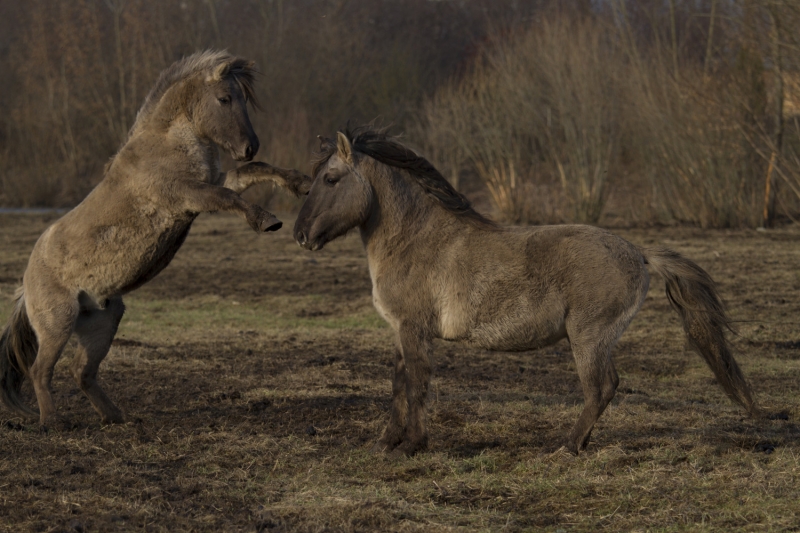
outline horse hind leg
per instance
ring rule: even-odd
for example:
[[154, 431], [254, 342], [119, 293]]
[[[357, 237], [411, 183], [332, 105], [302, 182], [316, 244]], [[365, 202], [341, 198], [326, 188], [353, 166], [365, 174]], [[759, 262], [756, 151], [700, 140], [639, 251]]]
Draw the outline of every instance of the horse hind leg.
[[609, 323], [597, 323], [596, 319], [576, 317], [572, 324], [567, 324], [567, 331], [582, 387], [584, 400], [583, 409], [567, 439], [567, 448], [575, 454], [586, 448], [593, 427], [613, 398], [619, 384], [619, 377], [611, 357], [611, 350], [630, 323], [639, 307], [633, 304]]
[[85, 393], [105, 424], [125, 422], [123, 412], [110, 400], [97, 382], [97, 374], [100, 363], [107, 355], [125, 309], [121, 298], [111, 299], [105, 309], [93, 309], [83, 312], [79, 315], [75, 330], [78, 337], [78, 345], [71, 368], [72, 375], [81, 389]]
[[54, 368], [73, 330], [78, 312], [77, 302], [67, 295], [53, 292], [47, 296], [48, 304], [47, 308], [40, 308], [37, 304], [32, 291], [26, 291], [26, 305], [28, 305], [28, 315], [39, 342], [39, 346], [35, 360], [28, 370], [28, 374], [31, 379], [39, 408], [40, 420], [40, 426], [44, 432], [50, 427], [56, 427], [66, 425], [57, 415], [51, 391], [51, 384]]
[[[604, 365], [588, 364], [582, 365], [578, 363], [580, 380], [583, 386], [584, 398], [584, 407], [576, 423], [568, 435], [567, 447], [574, 455], [586, 448], [593, 428], [595, 424], [615, 395], [619, 380], [616, 370], [610, 356], [606, 356]], [[600, 363], [603, 359], [599, 357], [595, 360]]]

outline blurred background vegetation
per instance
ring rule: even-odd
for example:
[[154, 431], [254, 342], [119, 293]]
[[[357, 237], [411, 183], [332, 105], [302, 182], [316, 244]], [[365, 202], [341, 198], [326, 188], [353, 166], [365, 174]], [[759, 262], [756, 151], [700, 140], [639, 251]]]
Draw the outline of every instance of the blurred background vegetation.
[[[789, 0], [32, 0], [0, 3], [0, 206], [69, 206], [78, 203], [101, 178], [103, 166], [118, 148], [159, 71], [184, 55], [207, 48], [223, 48], [256, 61], [262, 74], [257, 87], [264, 111], [253, 116], [262, 147], [257, 159], [306, 171], [317, 133], [329, 135], [352, 119], [387, 124], [430, 159], [460, 189], [500, 220], [519, 223], [583, 222], [610, 225], [690, 224], [705, 227], [752, 227], [791, 222], [800, 216], [800, 32], [800, 2]], [[292, 202], [265, 189], [250, 194], [256, 199], [291, 208]]]

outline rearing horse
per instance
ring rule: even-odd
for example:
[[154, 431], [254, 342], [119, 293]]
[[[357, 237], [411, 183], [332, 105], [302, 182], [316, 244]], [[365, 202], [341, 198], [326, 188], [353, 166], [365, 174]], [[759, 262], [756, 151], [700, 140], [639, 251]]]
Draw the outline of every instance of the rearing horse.
[[122, 296], [149, 281], [170, 263], [199, 213], [219, 211], [238, 213], [256, 231], [279, 230], [282, 222], [258, 206], [249, 204], [237, 194], [256, 182], [272, 181], [299, 194], [306, 193], [312, 180], [298, 172], [254, 162], [224, 174], [219, 172], [219, 146], [238, 161], [251, 161], [260, 146], [247, 114], [247, 102], [252, 101], [253, 63], [223, 52], [209, 51], [187, 57], [163, 71], [144, 103], [125, 143], [107, 166], [103, 180], [80, 204], [47, 229], [35, 244], [8, 325], [0, 338], [0, 391], [5, 404], [20, 413], [36, 415], [18, 397], [23, 378], [31, 377], [39, 408], [39, 423], [45, 428], [57, 420], [50, 384], [55, 364], [73, 331], [78, 336], [78, 348], [70, 371], [105, 423], [123, 422], [124, 416], [95, 381], [99, 365], [108, 352], [124, 311]]
[[648, 264], [665, 279], [668, 300], [680, 315], [690, 344], [705, 359], [728, 396], [755, 416], [758, 412], [751, 391], [730, 351], [724, 332], [730, 323], [710, 276], [693, 262], [667, 249], [642, 249], [600, 228], [582, 225], [527, 227], [501, 227], [477, 213], [428, 161], [381, 132], [368, 127], [338, 133], [336, 142], [325, 140], [312, 174], [315, 180], [295, 224], [294, 235], [299, 245], [314, 251], [354, 228], [358, 228], [365, 247], [373, 286], [373, 305], [397, 333], [392, 407], [387, 427], [373, 449], [409, 455], [427, 446], [426, 401], [431, 374], [430, 355], [434, 338], [467, 343], [484, 349], [509, 351], [528, 350], [549, 345], [565, 337], [570, 341], [585, 399], [583, 409], [565, 444], [575, 454], [586, 446], [593, 426], [615, 394], [619, 379], [609, 352], [642, 305], [649, 287]]

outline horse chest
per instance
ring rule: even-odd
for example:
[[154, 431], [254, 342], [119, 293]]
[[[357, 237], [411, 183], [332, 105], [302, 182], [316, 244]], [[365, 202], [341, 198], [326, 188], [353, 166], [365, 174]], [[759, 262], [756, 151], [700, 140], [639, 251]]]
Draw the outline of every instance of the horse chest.
[[385, 285], [385, 278], [380, 274], [376, 264], [371, 261], [371, 257], [368, 256], [368, 265], [373, 288], [372, 292], [373, 304], [376, 310], [379, 314], [393, 329], [398, 330], [401, 321], [396, 313], [390, 304], [391, 299], [387, 297], [387, 289]]
[[381, 294], [377, 287], [373, 286], [373, 304], [376, 310], [381, 316], [393, 329], [397, 330], [401, 322], [385, 303], [381, 296]]
[[461, 301], [447, 298], [443, 300], [439, 306], [439, 326], [441, 338], [448, 340], [464, 340], [469, 334], [469, 317]]

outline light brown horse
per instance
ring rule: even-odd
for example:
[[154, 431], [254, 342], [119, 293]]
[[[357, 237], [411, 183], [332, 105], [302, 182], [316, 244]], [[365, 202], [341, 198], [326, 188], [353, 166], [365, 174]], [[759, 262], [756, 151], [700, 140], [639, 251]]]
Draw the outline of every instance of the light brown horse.
[[301, 173], [254, 162], [223, 174], [219, 172], [219, 146], [239, 161], [250, 161], [260, 146], [247, 114], [247, 102], [252, 101], [253, 63], [222, 52], [208, 51], [183, 58], [164, 71], [145, 101], [124, 145], [108, 164], [103, 180], [81, 203], [45, 231], [34, 246], [9, 323], [0, 339], [0, 389], [4, 403], [21, 414], [35, 414], [20, 399], [19, 392], [25, 376], [31, 377], [39, 408], [40, 425], [45, 428], [57, 421], [50, 385], [54, 367], [71, 333], [77, 333], [78, 348], [70, 371], [105, 423], [123, 422], [123, 415], [96, 382], [98, 366], [107, 353], [124, 311], [122, 296], [149, 281], [170, 263], [199, 213], [218, 211], [237, 212], [255, 231], [275, 231], [282, 223], [268, 212], [243, 200], [237, 193], [258, 182], [272, 181], [299, 194], [306, 194], [312, 180]]
[[640, 248], [604, 230], [582, 225], [527, 227], [501, 227], [478, 214], [429, 162], [380, 131], [364, 128], [337, 134], [336, 142], [323, 140], [322, 153], [312, 173], [315, 180], [297, 219], [293, 234], [300, 245], [314, 251], [351, 229], [358, 228], [367, 253], [375, 307], [397, 333], [393, 399], [388, 425], [374, 449], [409, 455], [427, 446], [426, 401], [431, 373], [430, 355], [434, 338], [463, 342], [486, 349], [507, 351], [528, 350], [549, 345], [565, 337], [570, 341], [585, 399], [583, 409], [565, 444], [574, 454], [586, 446], [594, 424], [613, 397], [619, 380], [609, 353], [643, 303], [649, 286], [648, 264], [666, 280], [667, 297], [681, 317], [689, 342], [710, 366], [727, 395], [754, 415], [758, 412], [749, 387], [731, 353], [724, 334], [729, 322], [710, 276], [696, 264], [670, 250]]

